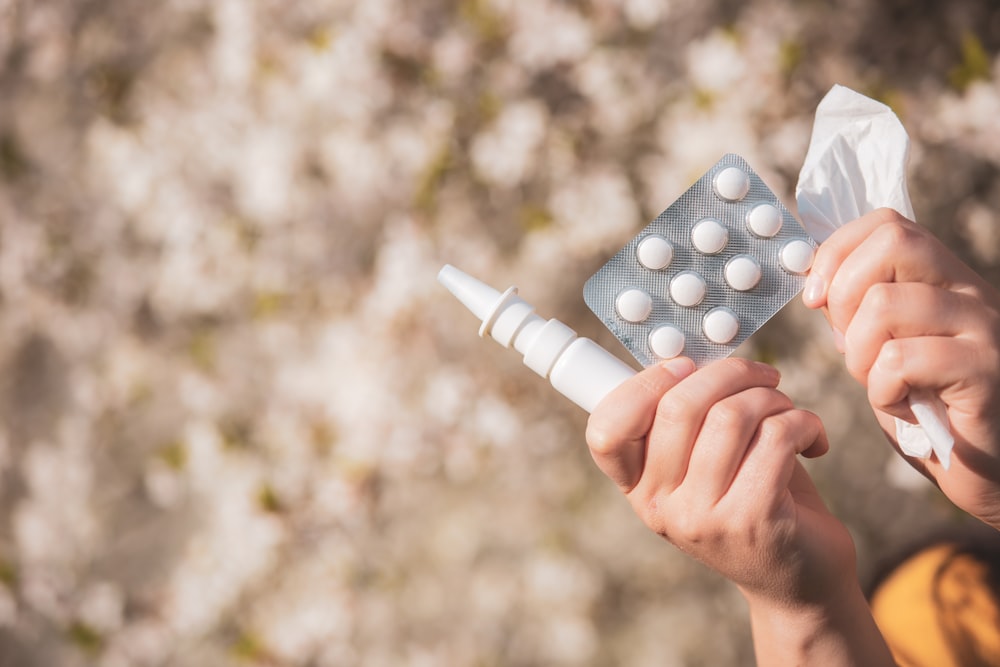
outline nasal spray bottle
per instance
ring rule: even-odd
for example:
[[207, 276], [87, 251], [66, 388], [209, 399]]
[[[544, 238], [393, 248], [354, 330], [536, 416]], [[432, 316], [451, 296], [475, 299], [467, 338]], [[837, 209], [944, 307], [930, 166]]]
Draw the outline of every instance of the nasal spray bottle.
[[517, 296], [517, 288], [511, 287], [502, 293], [450, 265], [445, 265], [438, 274], [438, 280], [481, 321], [480, 336], [489, 336], [505, 347], [514, 349], [523, 355], [524, 364], [541, 376], [548, 379], [554, 388], [590, 414], [603, 398], [622, 383], [636, 374], [635, 370], [590, 339], [577, 336], [575, 331], [556, 319], [547, 320], [536, 314], [534, 307]]

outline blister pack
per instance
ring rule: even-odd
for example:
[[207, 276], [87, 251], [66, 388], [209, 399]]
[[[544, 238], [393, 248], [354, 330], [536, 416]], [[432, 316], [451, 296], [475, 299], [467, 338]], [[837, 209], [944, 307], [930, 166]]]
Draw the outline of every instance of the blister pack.
[[592, 276], [584, 285], [584, 301], [644, 367], [683, 354], [700, 366], [729, 355], [801, 290], [817, 245], [744, 159], [736, 154], [727, 154]]

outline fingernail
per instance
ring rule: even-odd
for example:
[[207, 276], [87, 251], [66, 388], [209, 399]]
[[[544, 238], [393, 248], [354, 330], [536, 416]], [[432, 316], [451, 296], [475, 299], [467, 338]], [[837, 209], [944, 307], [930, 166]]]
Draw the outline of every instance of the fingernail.
[[807, 306], [816, 306], [820, 304], [824, 296], [826, 287], [825, 282], [820, 274], [811, 273], [807, 278], [803, 291], [803, 300]]
[[842, 354], [844, 354], [846, 348], [845, 345], [845, 337], [843, 333], [836, 328], [832, 328], [832, 332], [834, 344], [837, 350]]
[[679, 380], [693, 373], [696, 368], [694, 362], [690, 359], [686, 357], [678, 357], [661, 362], [661, 366]]

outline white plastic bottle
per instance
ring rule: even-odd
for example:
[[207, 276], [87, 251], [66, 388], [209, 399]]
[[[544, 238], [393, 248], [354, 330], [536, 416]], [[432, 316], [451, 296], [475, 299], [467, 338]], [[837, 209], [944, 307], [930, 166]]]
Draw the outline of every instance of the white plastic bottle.
[[555, 319], [546, 320], [534, 312], [534, 307], [518, 297], [516, 288], [511, 287], [502, 293], [450, 265], [445, 265], [438, 274], [438, 280], [481, 321], [480, 336], [489, 335], [506, 348], [512, 347], [523, 355], [525, 365], [549, 380], [556, 390], [590, 413], [606, 395], [637, 372], [591, 339], [579, 337], [572, 329]]

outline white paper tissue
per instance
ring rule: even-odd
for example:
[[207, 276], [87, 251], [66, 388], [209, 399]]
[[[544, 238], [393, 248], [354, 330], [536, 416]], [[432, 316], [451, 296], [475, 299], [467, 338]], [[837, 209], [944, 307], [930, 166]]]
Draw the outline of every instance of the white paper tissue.
[[[910, 220], [915, 219], [906, 184], [906, 170], [909, 148], [909, 138], [900, 121], [889, 107], [843, 86], [835, 85], [823, 99], [817, 108], [811, 141], [796, 189], [797, 206], [805, 229], [821, 244], [840, 226], [878, 208], [891, 207]], [[896, 418], [897, 440], [903, 453], [926, 459], [933, 451], [946, 470], [949, 465], [953, 440], [948, 426], [946, 410], [938, 397], [930, 393], [913, 391], [908, 399], [919, 424], [915, 426]]]

